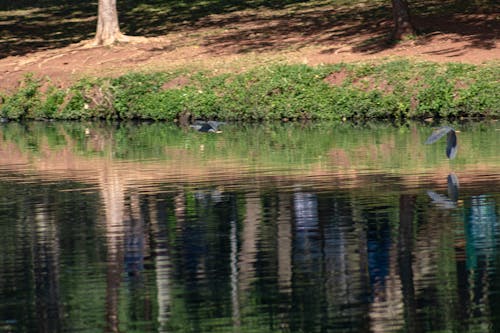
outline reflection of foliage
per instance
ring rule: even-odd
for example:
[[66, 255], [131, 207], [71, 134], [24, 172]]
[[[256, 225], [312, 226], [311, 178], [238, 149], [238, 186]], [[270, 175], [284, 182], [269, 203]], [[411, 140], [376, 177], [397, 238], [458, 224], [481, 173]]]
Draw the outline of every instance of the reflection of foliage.
[[[182, 129], [172, 124], [160, 123], [123, 123], [112, 125], [101, 123], [62, 123], [28, 122], [24, 124], [10, 123], [2, 125], [2, 136], [4, 141], [15, 143], [22, 150], [37, 154], [45, 147], [56, 149], [69, 145], [77, 155], [111, 156], [115, 158], [129, 160], [161, 160], [179, 162], [184, 160], [201, 166], [212, 161], [224, 161], [254, 168], [272, 168], [278, 170], [299, 170], [316, 168], [331, 169], [350, 169], [397, 170], [401, 172], [432, 167], [446, 162], [443, 145], [439, 143], [430, 146], [422, 144], [431, 131], [430, 127], [413, 124], [398, 127], [389, 124], [375, 123], [360, 125], [337, 123], [281, 124], [277, 123], [257, 124], [224, 124], [222, 134], [203, 134], [190, 129]], [[465, 125], [455, 124], [455, 128], [459, 130], [459, 152], [454, 164], [458, 166], [468, 164], [493, 163], [498, 150], [494, 143], [498, 134], [493, 123], [470, 123]]]

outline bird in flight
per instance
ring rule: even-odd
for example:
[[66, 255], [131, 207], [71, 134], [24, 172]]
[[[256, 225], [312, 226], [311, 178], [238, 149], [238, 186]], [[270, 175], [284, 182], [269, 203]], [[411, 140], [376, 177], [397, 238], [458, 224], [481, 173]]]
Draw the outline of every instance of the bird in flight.
[[222, 132], [219, 128], [220, 125], [224, 125], [225, 123], [226, 122], [210, 121], [206, 121], [208, 122], [202, 121], [197, 121], [192, 125], [190, 125], [190, 127], [200, 132], [209, 133], [222, 133]]
[[456, 157], [458, 147], [457, 146], [457, 139], [456, 132], [453, 128], [448, 126], [444, 126], [434, 130], [432, 134], [426, 140], [425, 144], [431, 144], [435, 142], [445, 135], [447, 135], [447, 139], [446, 154], [447, 158], [452, 159]]

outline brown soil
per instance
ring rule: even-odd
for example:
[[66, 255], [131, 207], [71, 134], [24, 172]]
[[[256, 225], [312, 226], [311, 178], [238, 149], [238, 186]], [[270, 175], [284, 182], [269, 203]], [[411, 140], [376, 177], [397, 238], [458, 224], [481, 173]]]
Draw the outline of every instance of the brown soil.
[[[460, 62], [478, 64], [487, 61], [496, 61], [500, 59], [498, 36], [500, 29], [500, 14], [460, 14], [443, 17], [427, 17], [421, 20], [415, 19], [416, 26], [423, 32], [417, 38], [391, 45], [386, 42], [393, 23], [389, 20], [374, 20], [370, 21], [351, 19], [344, 22], [335, 22], [325, 19], [334, 14], [327, 11], [302, 11], [298, 14], [274, 12], [268, 13], [247, 10], [238, 12], [207, 16], [194, 23], [172, 31], [163, 36], [146, 38], [141, 41], [107, 47], [85, 47], [86, 43], [79, 43], [57, 48], [33, 48], [33, 52], [0, 58], [0, 91], [12, 91], [26, 72], [31, 72], [38, 76], [48, 76], [56, 85], [67, 86], [82, 76], [114, 76], [130, 71], [174, 70], [183, 67], [221, 71], [240, 71], [268, 62], [306, 63], [311, 64], [363, 61], [399, 56], [439, 62]], [[330, 77], [333, 84], [342, 77]], [[175, 81], [170, 84], [174, 86], [184, 83]]]

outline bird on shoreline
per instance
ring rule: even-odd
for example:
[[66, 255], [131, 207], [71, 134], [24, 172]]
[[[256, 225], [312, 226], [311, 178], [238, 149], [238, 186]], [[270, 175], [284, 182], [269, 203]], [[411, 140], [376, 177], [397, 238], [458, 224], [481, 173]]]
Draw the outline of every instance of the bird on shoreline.
[[446, 154], [447, 158], [452, 159], [456, 157], [458, 147], [457, 146], [457, 139], [456, 132], [453, 128], [448, 126], [444, 126], [434, 130], [432, 134], [426, 140], [425, 144], [431, 144], [435, 142], [445, 135], [447, 135], [447, 139]]

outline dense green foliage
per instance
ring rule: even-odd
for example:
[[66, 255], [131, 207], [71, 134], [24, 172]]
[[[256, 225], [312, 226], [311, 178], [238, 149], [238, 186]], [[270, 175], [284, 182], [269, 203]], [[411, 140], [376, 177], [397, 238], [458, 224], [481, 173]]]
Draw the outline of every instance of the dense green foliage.
[[189, 114], [196, 118], [251, 121], [315, 119], [319, 120], [364, 119], [406, 119], [476, 117], [498, 117], [500, 113], [500, 67], [495, 63], [483, 65], [449, 64], [397, 60], [373, 63], [328, 65], [314, 67], [303, 65], [286, 65], [278, 64], [256, 68], [246, 72], [217, 75], [209, 72], [195, 72], [155, 73], [151, 74], [133, 73], [116, 78], [85, 79], [66, 90], [58, 89], [32, 76], [27, 76], [17, 92], [4, 98], [0, 108], [1, 117], [9, 119], [111, 119], [175, 120], [182, 114]]

